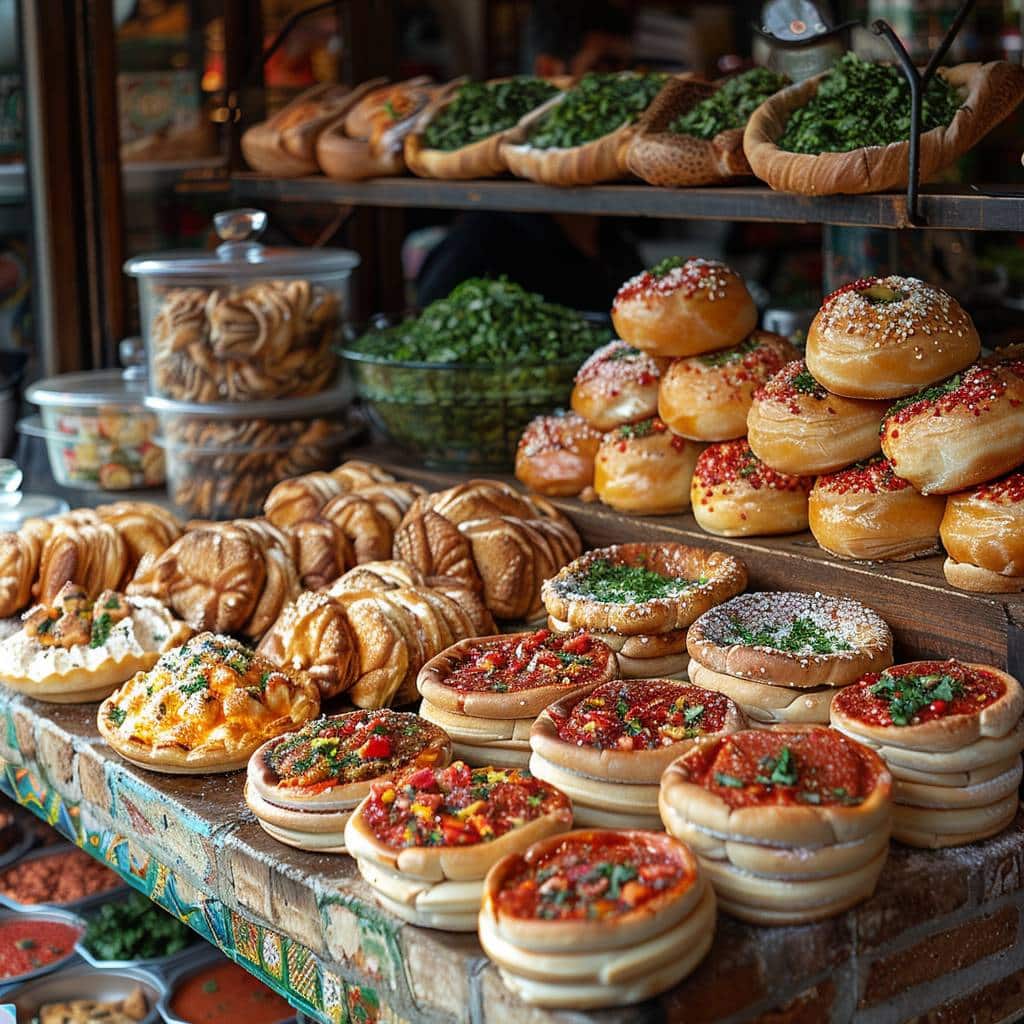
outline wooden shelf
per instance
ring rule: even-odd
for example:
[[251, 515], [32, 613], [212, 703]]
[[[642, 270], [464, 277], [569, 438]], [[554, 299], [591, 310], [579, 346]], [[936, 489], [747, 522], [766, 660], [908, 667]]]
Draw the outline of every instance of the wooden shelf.
[[[481, 209], [539, 213], [581, 213], [649, 218], [820, 223], [894, 229], [909, 227], [903, 193], [815, 197], [776, 192], [760, 185], [686, 189], [670, 189], [634, 184], [621, 184], [571, 188], [555, 188], [514, 180], [448, 181], [397, 177], [355, 182], [337, 181], [320, 176], [291, 179], [281, 179], [242, 172], [232, 177], [232, 192], [240, 199], [412, 208]], [[920, 207], [927, 228], [1018, 232], [1024, 230], [1024, 190], [981, 185], [977, 190], [961, 186], [952, 189], [928, 188], [922, 193]]]

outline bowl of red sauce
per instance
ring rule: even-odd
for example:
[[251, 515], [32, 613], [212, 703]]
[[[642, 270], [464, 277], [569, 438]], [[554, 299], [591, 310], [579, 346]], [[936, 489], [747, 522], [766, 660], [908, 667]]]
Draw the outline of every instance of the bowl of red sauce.
[[296, 1013], [287, 1001], [251, 975], [248, 971], [223, 956], [178, 970], [170, 978], [167, 992], [158, 1005], [159, 1012], [166, 1024], [224, 1024], [237, 1021], [241, 1024], [280, 1024], [293, 1019]]
[[61, 910], [42, 909], [28, 913], [0, 912], [0, 987], [15, 984], [49, 973], [64, 965], [76, 956], [75, 945], [84, 931], [84, 921], [72, 914]]
[[65, 910], [78, 911], [112, 895], [118, 890], [126, 890], [123, 880], [114, 872], [100, 863], [89, 854], [69, 844], [34, 850], [0, 871], [0, 906], [24, 912], [39, 906], [55, 906]]

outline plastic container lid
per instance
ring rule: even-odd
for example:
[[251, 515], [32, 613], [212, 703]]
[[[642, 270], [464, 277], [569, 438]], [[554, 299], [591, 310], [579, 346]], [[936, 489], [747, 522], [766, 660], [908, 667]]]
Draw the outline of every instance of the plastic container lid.
[[260, 244], [257, 240], [267, 226], [267, 213], [250, 207], [217, 213], [214, 218], [214, 226], [222, 242], [214, 251], [178, 250], [137, 256], [126, 261], [123, 270], [132, 277], [184, 277], [209, 279], [214, 278], [321, 277], [350, 272], [361, 262], [359, 256], [350, 250], [330, 248], [271, 247]]
[[142, 409], [146, 381], [127, 377], [125, 371], [115, 369], [92, 371], [62, 375], [42, 380], [30, 386], [24, 395], [28, 401], [39, 406], [60, 407], [74, 407], [121, 406]]
[[256, 401], [193, 403], [151, 395], [144, 396], [143, 403], [146, 408], [159, 413], [207, 419], [219, 418], [235, 420], [264, 419], [284, 420], [291, 419], [311, 419], [327, 413], [345, 411], [351, 403], [351, 388], [345, 384], [316, 394], [283, 398], [275, 398]]

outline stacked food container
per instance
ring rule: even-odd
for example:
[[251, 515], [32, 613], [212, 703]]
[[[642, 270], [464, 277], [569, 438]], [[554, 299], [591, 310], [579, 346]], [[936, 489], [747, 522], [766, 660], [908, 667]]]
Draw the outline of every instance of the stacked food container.
[[157, 443], [165, 452], [168, 493], [182, 516], [215, 519], [256, 515], [272, 485], [287, 477], [335, 465], [349, 432], [347, 392], [340, 379], [336, 350], [348, 296], [349, 279], [360, 258], [348, 250], [283, 248], [262, 245], [258, 240], [268, 221], [263, 211], [244, 209], [217, 214], [214, 225], [222, 241], [214, 252], [181, 251], [133, 257], [124, 269], [139, 282], [142, 327], [148, 362], [148, 389], [143, 406], [158, 418]]

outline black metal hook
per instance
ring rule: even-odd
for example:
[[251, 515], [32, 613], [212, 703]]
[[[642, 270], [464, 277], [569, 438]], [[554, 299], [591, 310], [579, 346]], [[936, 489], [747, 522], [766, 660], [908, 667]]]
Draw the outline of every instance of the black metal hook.
[[941, 42], [932, 55], [923, 72], [918, 71], [911, 57], [890, 25], [884, 20], [876, 20], [872, 25], [872, 32], [885, 38], [894, 52], [908, 85], [911, 96], [911, 109], [906, 210], [907, 221], [913, 226], [924, 226], [919, 212], [921, 117], [924, 92], [974, 6], [975, 0], [964, 0]]

